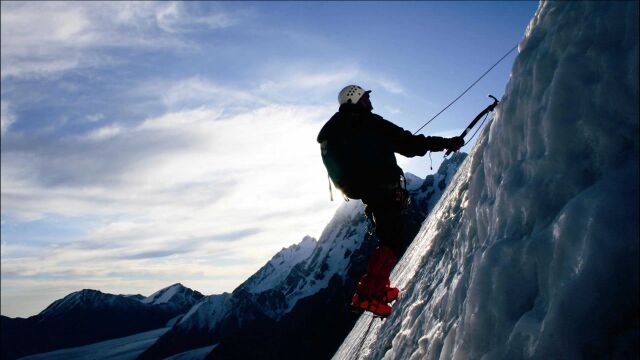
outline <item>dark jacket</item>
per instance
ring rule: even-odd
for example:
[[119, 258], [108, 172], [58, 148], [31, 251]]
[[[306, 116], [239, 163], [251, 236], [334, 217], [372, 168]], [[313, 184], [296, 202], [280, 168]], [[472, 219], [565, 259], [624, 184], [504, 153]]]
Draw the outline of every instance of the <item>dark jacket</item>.
[[407, 157], [422, 156], [428, 151], [443, 151], [449, 144], [449, 140], [441, 137], [426, 137], [422, 135], [415, 135], [373, 113], [366, 111], [357, 105], [349, 104], [343, 104], [335, 115], [324, 125], [319, 134], [317, 140], [321, 145], [323, 161], [335, 185], [350, 198], [362, 198], [375, 189], [397, 183], [403, 172], [396, 162], [395, 153], [401, 154]]

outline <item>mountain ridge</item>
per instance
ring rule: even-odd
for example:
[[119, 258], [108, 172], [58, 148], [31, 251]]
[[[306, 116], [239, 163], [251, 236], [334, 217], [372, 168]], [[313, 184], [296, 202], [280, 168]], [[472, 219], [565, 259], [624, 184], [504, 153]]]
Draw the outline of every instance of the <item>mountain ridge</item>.
[[143, 302], [140, 295], [114, 295], [91, 289], [85, 289], [74, 292], [54, 302], [38, 314], [27, 318], [10, 318], [2, 315], [2, 359], [12, 359], [22, 356], [87, 344], [134, 334], [166, 326], [169, 321], [187, 312], [203, 295], [198, 292], [183, 287], [178, 288], [173, 285], [159, 291], [165, 291], [169, 289], [178, 290], [192, 297], [190, 302], [186, 296], [175, 302], [169, 301], [157, 304]]

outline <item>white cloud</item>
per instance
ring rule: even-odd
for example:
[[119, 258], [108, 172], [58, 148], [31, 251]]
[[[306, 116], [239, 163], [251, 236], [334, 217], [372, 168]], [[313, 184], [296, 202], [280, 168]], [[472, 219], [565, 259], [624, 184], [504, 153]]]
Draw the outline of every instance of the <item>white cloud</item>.
[[186, 37], [181, 37], [176, 33], [185, 32], [198, 27], [213, 29], [227, 27], [236, 24], [237, 20], [222, 12], [206, 14], [189, 14], [184, 3], [143, 2], [2, 2], [1, 8], [2, 78], [9, 77], [46, 76], [78, 68], [101, 66], [116, 61], [99, 50], [111, 47], [120, 47], [140, 49], [182, 48], [194, 46]]
[[398, 81], [394, 80], [383, 74], [375, 74], [360, 67], [356, 62], [346, 61], [332, 64], [311, 62], [290, 64], [285, 68], [274, 66], [268, 68], [269, 73], [256, 88], [266, 98], [284, 101], [307, 101], [311, 98], [316, 99], [322, 94], [331, 94], [331, 98], [337, 98], [337, 94], [342, 87], [351, 84], [356, 84], [375, 91], [383, 91], [396, 95], [406, 95], [405, 89]]
[[112, 125], [108, 125], [97, 129], [92, 131], [86, 135], [86, 138], [91, 140], [98, 141], [102, 141], [116, 136], [121, 133], [122, 129], [120, 126], [114, 124]]
[[397, 115], [402, 114], [402, 110], [401, 110], [398, 108], [391, 106], [386, 106], [384, 107], [388, 110], [386, 111], [392, 115]]
[[[51, 217], [104, 219], [87, 229], [81, 240], [55, 245], [22, 245], [20, 260], [13, 258], [11, 235], [4, 239], [10, 246], [3, 245], [3, 276], [37, 279], [58, 276], [67, 284], [89, 284], [102, 290], [109, 284], [124, 283], [124, 279], [113, 274], [114, 268], [123, 269], [139, 280], [138, 287], [144, 289], [145, 276], [153, 276], [157, 283], [175, 281], [176, 274], [192, 281], [219, 278], [221, 282], [199, 290], [213, 292], [228, 291], [261, 266], [279, 249], [299, 241], [306, 233], [317, 237], [340, 202], [328, 202], [326, 171], [322, 164], [315, 138], [323, 121], [335, 109], [313, 106], [286, 106], [270, 105], [233, 115], [225, 115], [217, 108], [200, 107], [148, 119], [135, 126], [109, 125], [79, 136], [51, 139], [33, 138], [34, 145], [22, 144], [19, 149], [13, 149], [13, 142], [8, 142], [2, 154], [2, 215], [19, 221], [45, 219]], [[220, 253], [226, 253], [231, 259], [219, 259]]]
[[91, 123], [95, 123], [100, 121], [104, 119], [105, 118], [104, 114], [100, 113], [94, 113], [96, 114], [91, 114], [86, 116], [86, 120]]
[[9, 128], [15, 121], [15, 115], [11, 112], [9, 102], [2, 100], [0, 103], [0, 135], [4, 135]]
[[232, 18], [227, 14], [221, 13], [208, 14], [203, 16], [197, 15], [189, 15], [184, 7], [184, 3], [172, 2], [157, 11], [155, 15], [158, 26], [165, 31], [171, 33], [182, 32], [186, 32], [193, 28], [194, 24], [199, 25], [203, 25], [212, 29], [229, 27], [235, 24], [236, 20]]
[[318, 71], [316, 66], [315, 71], [309, 69], [299, 70], [277, 80], [267, 80], [259, 86], [260, 90], [265, 92], [278, 91], [285, 89], [294, 89], [296, 90], [329, 87], [334, 88], [342, 86], [355, 77], [360, 72], [355, 68], [347, 70], [344, 67], [338, 70], [328, 70]]
[[199, 76], [194, 76], [177, 82], [159, 81], [155, 81], [141, 86], [142, 91], [146, 93], [155, 93], [162, 98], [165, 105], [170, 107], [180, 105], [197, 103], [197, 104], [210, 106], [214, 105], [219, 107], [237, 104], [245, 104], [245, 108], [249, 106], [264, 105], [268, 105], [267, 101], [258, 96], [253, 92], [246, 90], [241, 90], [217, 84]]
[[388, 78], [383, 75], [377, 74], [375, 75], [366, 73], [362, 75], [366, 82], [379, 86], [386, 91], [392, 94], [401, 95], [406, 93], [404, 88], [398, 81], [394, 80]]

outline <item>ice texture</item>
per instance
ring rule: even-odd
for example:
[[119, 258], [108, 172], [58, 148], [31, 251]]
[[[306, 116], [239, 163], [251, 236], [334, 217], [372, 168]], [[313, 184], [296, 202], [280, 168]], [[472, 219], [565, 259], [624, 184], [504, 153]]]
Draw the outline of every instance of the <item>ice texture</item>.
[[482, 132], [473, 149], [392, 274], [392, 282], [404, 290], [390, 317], [382, 322], [364, 314], [333, 358], [340, 359], [534, 359], [637, 358], [639, 335], [639, 270], [638, 22], [638, 2], [542, 2], [524, 35], [505, 94], [494, 118]]
[[170, 328], [161, 328], [121, 338], [113, 339], [83, 346], [63, 349], [20, 358], [23, 360], [124, 360], [133, 360]]

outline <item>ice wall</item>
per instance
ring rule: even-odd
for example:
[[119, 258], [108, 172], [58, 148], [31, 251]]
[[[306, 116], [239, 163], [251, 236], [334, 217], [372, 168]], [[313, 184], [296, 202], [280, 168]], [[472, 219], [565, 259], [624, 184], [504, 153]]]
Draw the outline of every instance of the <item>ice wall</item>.
[[487, 127], [434, 211], [430, 214], [414, 242], [394, 271], [392, 279], [405, 293], [394, 305], [394, 313], [383, 322], [364, 314], [336, 354], [335, 359], [535, 359], [637, 358], [639, 333], [639, 253], [638, 38], [638, 2], [579, 2], [542, 2], [523, 38], [507, 89], [493, 121]]

